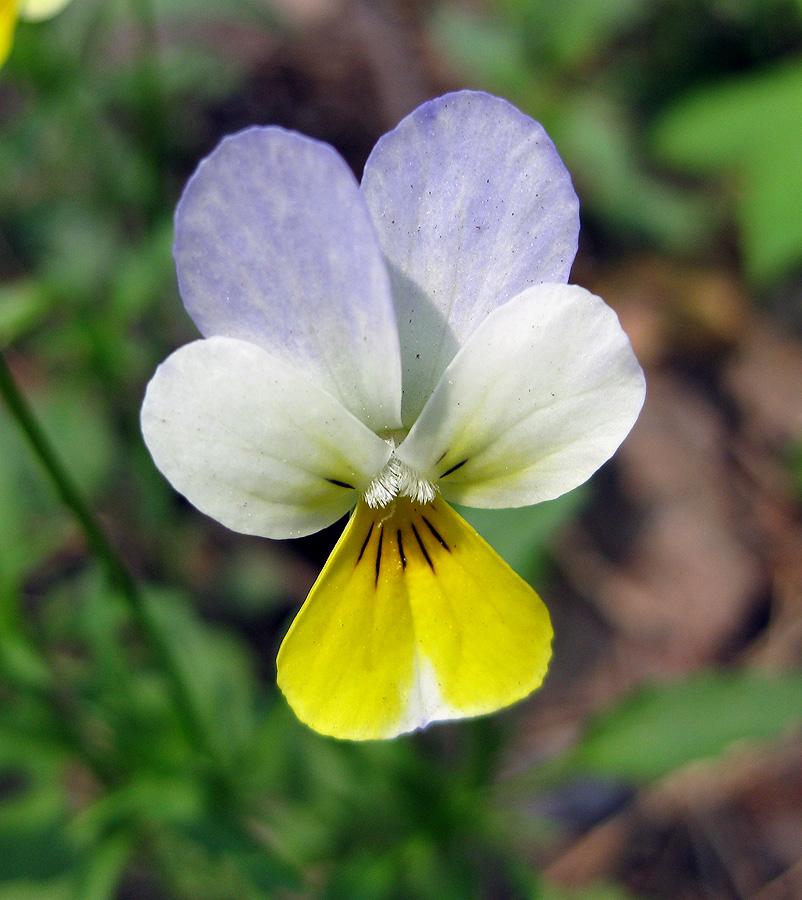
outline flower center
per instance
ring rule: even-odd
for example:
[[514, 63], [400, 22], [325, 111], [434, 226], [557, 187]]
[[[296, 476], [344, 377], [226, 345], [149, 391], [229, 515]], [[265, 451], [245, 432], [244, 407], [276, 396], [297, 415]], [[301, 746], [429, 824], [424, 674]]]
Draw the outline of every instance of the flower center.
[[404, 463], [392, 455], [378, 476], [373, 480], [364, 494], [365, 502], [372, 508], [386, 507], [396, 496], [405, 496], [420, 504], [432, 503], [438, 491], [434, 484], [424, 478]]

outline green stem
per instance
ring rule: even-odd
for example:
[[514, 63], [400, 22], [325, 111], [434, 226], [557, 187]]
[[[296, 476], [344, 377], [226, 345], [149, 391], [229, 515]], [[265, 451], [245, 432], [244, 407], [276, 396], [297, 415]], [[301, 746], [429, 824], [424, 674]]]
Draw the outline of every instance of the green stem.
[[163, 208], [164, 194], [166, 187], [165, 179], [168, 145], [168, 137], [165, 100], [161, 70], [156, 19], [152, 0], [130, 0], [133, 13], [139, 24], [142, 41], [137, 74], [140, 110], [143, 128], [143, 143], [151, 158], [157, 178], [156, 191], [152, 196], [149, 212], [154, 219]]
[[80, 526], [92, 551], [101, 564], [111, 586], [116, 589], [129, 608], [129, 612], [148, 642], [171, 688], [177, 712], [188, 739], [194, 747], [215, 763], [219, 761], [208, 740], [181, 672], [148, 608], [144, 595], [110, 542], [94, 513], [84, 500], [70, 475], [61, 462], [17, 384], [4, 356], [0, 352], [0, 393], [28, 442], [29, 446], [49, 476], [61, 500], [72, 513]]

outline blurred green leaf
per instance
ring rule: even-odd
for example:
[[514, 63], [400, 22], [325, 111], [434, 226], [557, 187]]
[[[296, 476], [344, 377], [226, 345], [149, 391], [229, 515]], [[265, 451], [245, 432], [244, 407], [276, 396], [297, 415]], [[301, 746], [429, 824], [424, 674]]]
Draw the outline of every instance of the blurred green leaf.
[[90, 849], [78, 867], [75, 877], [75, 886], [69, 900], [113, 900], [117, 895], [117, 887], [133, 850], [133, 840], [126, 834], [120, 834], [106, 840]]
[[176, 885], [181, 896], [191, 897], [195, 900], [272, 900], [289, 896], [288, 891], [297, 891], [303, 884], [299, 871], [276, 852], [268, 830], [259, 825], [259, 838], [214, 812], [169, 830], [162, 830], [157, 839], [162, 868], [170, 873], [170, 879]]
[[522, 578], [528, 579], [543, 567], [548, 551], [548, 543], [557, 530], [578, 512], [587, 497], [587, 489], [582, 486], [558, 498], [534, 506], [497, 510], [457, 507], [460, 513]]
[[[26, 392], [38, 420], [50, 441], [84, 494], [91, 495], [97, 492], [109, 475], [114, 446], [107, 422], [94, 396], [79, 382], [64, 378], [56, 389]], [[41, 471], [38, 460], [32, 456], [17, 427], [7, 416], [4, 407], [0, 407], [0, 453], [6, 465], [3, 481], [14, 503], [30, 513], [41, 525], [41, 517], [59, 509], [60, 505], [55, 493]]]
[[63, 822], [54, 822], [35, 830], [27, 828], [21, 823], [15, 828], [6, 827], [0, 830], [0, 882], [28, 880], [35, 881], [44, 881], [72, 869], [77, 859], [76, 850], [66, 838]]
[[18, 881], [7, 884], [0, 883], [0, 900], [63, 900], [70, 898], [71, 888], [71, 880], [69, 876], [49, 880], [45, 882]]
[[51, 673], [43, 655], [27, 635], [18, 604], [12, 596], [13, 587], [9, 586], [6, 596], [0, 595], [0, 670], [6, 679], [17, 686], [38, 689], [42, 689], [52, 686], [53, 681]]
[[[4, 472], [0, 484], [0, 598], [7, 598], [4, 602], [12, 604], [21, 579], [38, 562], [74, 533], [73, 524], [38, 461], [31, 453], [16, 424], [8, 416], [4, 405], [0, 405], [0, 456], [3, 460]], [[57, 390], [38, 392], [26, 391], [36, 416], [48, 438], [83, 493], [92, 496], [108, 478], [113, 454], [113, 442], [106, 422], [93, 396], [77, 381], [64, 379]], [[0, 632], [10, 619], [0, 610]], [[19, 654], [25, 652], [18, 646], [14, 649], [19, 663], [26, 663]], [[32, 666], [36, 663], [30, 658], [26, 661]]]
[[595, 721], [570, 756], [570, 763], [577, 768], [624, 778], [643, 780], [658, 778], [694, 760], [715, 757], [738, 741], [774, 738], [786, 729], [802, 725], [802, 674], [797, 673], [771, 676], [752, 672], [707, 672], [678, 683], [643, 688]]
[[573, 891], [544, 884], [541, 893], [541, 900], [634, 900], [633, 895], [616, 885], [605, 883], [596, 883]]
[[679, 250], [693, 250], [712, 225], [711, 211], [706, 202], [659, 178], [648, 170], [636, 129], [625, 106], [603, 94], [590, 90], [573, 92], [565, 101], [551, 124], [550, 132], [565, 159], [582, 195], [583, 203], [600, 221], [617, 232]]
[[[57, 712], [40, 697], [21, 694], [5, 705], [0, 723], [0, 768], [6, 767], [19, 773], [25, 790], [7, 793], [0, 804], [0, 826], [5, 817], [17, 818], [37, 815], [44, 808], [45, 819], [60, 808], [65, 796], [61, 790], [60, 772], [66, 753]], [[43, 808], [40, 799], [44, 794], [46, 798]], [[32, 811], [23, 811], [30, 806]], [[42, 789], [38, 795], [36, 789]]]
[[786, 463], [790, 473], [793, 485], [793, 491], [798, 502], [802, 501], [802, 441], [795, 441], [786, 451]]
[[203, 801], [201, 788], [192, 780], [190, 771], [173, 777], [140, 771], [119, 787], [112, 789], [82, 811], [72, 824], [73, 831], [85, 846], [93, 846], [111, 834], [118, 834], [124, 829], [146, 825], [152, 830], [167, 825], [189, 821], [202, 814]]
[[574, 0], [570, 4], [559, 0], [500, 0], [500, 4], [510, 17], [519, 21], [536, 40], [538, 49], [547, 52], [550, 59], [563, 66], [572, 68], [583, 64], [623, 30], [633, 28], [651, 13], [653, 4], [645, 3], [641, 0]]
[[137, 676], [145, 673], [133, 671], [130, 655], [121, 650], [129, 640], [130, 619], [129, 610], [116, 594], [110, 591], [104, 574], [96, 564], [91, 564], [71, 586], [73, 595], [81, 596], [80, 604], [70, 603], [69, 618], [65, 625], [69, 630], [70, 637], [85, 646], [91, 654], [93, 673], [100, 683], [98, 692], [109, 696], [116, 690], [125, 690], [128, 702], [133, 702], [137, 687]]
[[210, 813], [185, 824], [181, 832], [205, 850], [211, 860], [226, 859], [240, 870], [254, 887], [269, 894], [279, 887], [300, 887], [301, 883], [297, 870], [274, 852], [273, 848], [257, 841], [254, 836], [242, 828], [214, 813]]
[[480, 80], [482, 84], [499, 94], [511, 98], [520, 98], [526, 95], [532, 81], [532, 70], [524, 52], [524, 43], [521, 33], [497, 19], [483, 18], [461, 7], [447, 5], [438, 9], [430, 25], [430, 31], [444, 54], [459, 69]]
[[89, 205], [78, 197], [71, 201], [59, 202], [54, 199], [36, 219], [37, 234], [43, 256], [41, 263], [42, 271], [60, 297], [67, 298], [78, 307], [84, 306], [100, 293], [117, 256], [118, 226], [95, 204]]
[[35, 471], [36, 462], [28, 454], [27, 447], [16, 426], [6, 413], [5, 407], [0, 407], [0, 457], [3, 461], [4, 475], [0, 482], [0, 596], [4, 605], [2, 620], [4, 631], [13, 625], [20, 627], [20, 615], [11, 612], [9, 607], [16, 604], [19, 584], [24, 572], [37, 560], [50, 544], [48, 532], [52, 527], [41, 515], [42, 494], [47, 497], [41, 478], [41, 473]]
[[802, 60], [796, 58], [768, 70], [707, 88], [678, 103], [660, 118], [655, 128], [654, 139], [657, 152], [674, 165], [704, 174], [728, 172], [735, 173], [739, 223], [742, 230], [745, 260], [749, 274], [760, 283], [768, 283], [788, 273], [802, 262], [802, 168], [799, 164], [800, 138], [802, 131]]
[[[526, 15], [539, 9], [536, 25], [527, 17], [525, 30], [448, 7], [432, 21], [432, 32], [446, 54], [478, 85], [509, 98], [546, 127], [571, 172], [582, 199], [583, 208], [614, 233], [636, 241], [649, 241], [680, 251], [693, 251], [715, 223], [716, 210], [711, 210], [708, 199], [677, 186], [650, 169], [645, 150], [639, 114], [619, 96], [615, 78], [595, 78], [590, 87], [586, 79], [563, 76], [538, 52], [527, 45], [527, 41], [553, 43], [562, 32], [562, 19], [569, 14], [565, 3], [525, 4]], [[611, 14], [610, 27], [624, 25], [634, 7], [630, 0], [607, 4], [593, 0], [583, 0], [577, 5], [601, 17]], [[565, 63], [580, 64], [570, 55], [569, 40], [557, 55], [565, 55]], [[596, 33], [590, 25], [587, 39], [602, 40], [605, 32]], [[590, 44], [576, 50], [580, 55], [590, 48]]]
[[66, 379], [61, 381], [58, 389], [35, 405], [43, 428], [84, 495], [93, 496], [108, 479], [114, 453], [114, 443], [108, 423], [95, 397], [80, 384], [70, 384]]
[[52, 300], [38, 279], [21, 279], [10, 283], [0, 284], [0, 348], [4, 348], [17, 340], [42, 321], [50, 308]]
[[[105, 318], [110, 327], [127, 326], [134, 318], [139, 316], [158, 299], [167, 283], [173, 284], [175, 278], [172, 254], [173, 230], [172, 221], [166, 219], [145, 236], [141, 243], [128, 248], [116, 256], [115, 267], [110, 287], [108, 314]], [[119, 342], [120, 334], [118, 330], [117, 337]]]
[[218, 752], [231, 763], [241, 758], [246, 751], [255, 729], [255, 679], [250, 660], [244, 648], [229, 634], [205, 624], [195, 612], [190, 602], [178, 593], [151, 589], [147, 595], [148, 605], [167, 645], [181, 669], [194, 701]]
[[[187, 17], [191, 18], [204, 15], [213, 17], [223, 15], [218, 0], [154, 0], [154, 6], [160, 17], [170, 17], [174, 16], [180, 20], [185, 21]], [[252, 0], [228, 0], [225, 11], [225, 21], [229, 22], [240, 20], [244, 17], [252, 16], [257, 6]]]

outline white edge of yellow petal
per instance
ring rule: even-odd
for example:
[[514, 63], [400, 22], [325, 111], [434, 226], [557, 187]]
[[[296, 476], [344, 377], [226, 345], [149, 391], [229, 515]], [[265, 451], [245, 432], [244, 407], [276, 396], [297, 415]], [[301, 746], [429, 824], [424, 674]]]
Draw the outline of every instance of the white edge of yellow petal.
[[432, 722], [464, 718], [471, 715], [449, 705], [444, 699], [440, 690], [435, 670], [431, 661], [416, 649], [415, 660], [415, 674], [414, 681], [407, 700], [407, 704], [402, 717], [397, 724], [397, 735], [424, 728]]

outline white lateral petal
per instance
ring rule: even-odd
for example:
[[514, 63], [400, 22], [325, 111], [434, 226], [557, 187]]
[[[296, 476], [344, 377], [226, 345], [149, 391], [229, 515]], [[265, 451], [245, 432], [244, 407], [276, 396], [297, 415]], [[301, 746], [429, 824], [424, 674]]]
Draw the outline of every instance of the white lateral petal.
[[225, 139], [201, 165], [188, 183], [176, 212], [175, 256], [180, 290], [185, 306], [204, 336], [222, 335], [250, 341], [305, 371], [375, 432], [399, 425], [401, 390], [398, 336], [387, 271], [372, 221], [355, 178], [342, 159], [327, 145], [277, 127], [254, 127]]
[[412, 423], [451, 359], [477, 326], [493, 310], [529, 286], [544, 282], [566, 282], [576, 251], [579, 230], [578, 203], [569, 175], [543, 127], [504, 100], [479, 92], [462, 91], [424, 104], [378, 142], [366, 165], [362, 185], [389, 264], [401, 338], [404, 394], [402, 416], [407, 427]]
[[346, 513], [389, 458], [390, 448], [330, 395], [300, 373], [254, 344], [231, 338], [215, 337], [185, 345], [170, 356], [157, 370], [147, 389], [140, 419], [145, 441], [158, 468], [178, 491], [185, 495], [196, 507], [235, 531], [275, 538], [297, 537], [320, 530]]
[[554, 498], [581, 484], [614, 453], [635, 422], [645, 397], [644, 375], [614, 312], [599, 298], [577, 286], [546, 284], [530, 288], [491, 314], [474, 333], [451, 363], [396, 456], [427, 478], [438, 481], [445, 498], [475, 507], [518, 507]]
[[59, 13], [72, 0], [19, 0], [18, 5], [18, 12], [21, 19], [34, 22], [44, 20], [52, 17]]

